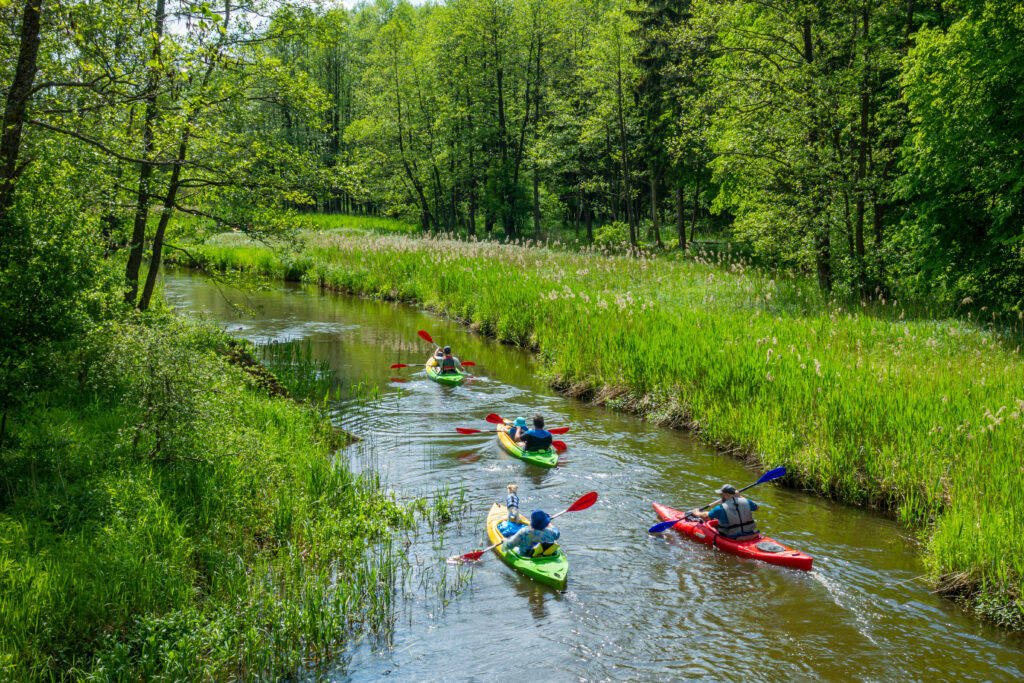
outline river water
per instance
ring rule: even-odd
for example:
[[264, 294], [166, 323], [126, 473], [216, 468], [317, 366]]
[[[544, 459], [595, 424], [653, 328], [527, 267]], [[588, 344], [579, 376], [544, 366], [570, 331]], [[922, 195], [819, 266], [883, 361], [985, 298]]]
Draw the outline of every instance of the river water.
[[[929, 593], [919, 577], [926, 571], [911, 533], [882, 516], [767, 483], [748, 492], [762, 506], [756, 517], [763, 532], [816, 558], [813, 571], [803, 572], [744, 560], [669, 533], [651, 537], [645, 530], [658, 520], [651, 507], [653, 500], [681, 508], [711, 503], [720, 484], [746, 485], [761, 475], [684, 433], [653, 426], [633, 417], [555, 395], [538, 377], [534, 355], [490, 340], [415, 307], [320, 292], [314, 288], [276, 283], [259, 294], [226, 289], [185, 271], [166, 275], [165, 297], [180, 311], [209, 317], [235, 335], [255, 341], [309, 339], [316, 356], [329, 359], [347, 398], [338, 405], [337, 422], [366, 440], [346, 449], [354, 467], [378, 469], [386, 486], [404, 496], [463, 490], [469, 509], [443, 533], [411, 538], [406, 552], [412, 564], [443, 569], [444, 556], [487, 546], [483, 523], [491, 502], [504, 500], [506, 484], [517, 483], [524, 513], [538, 507], [554, 514], [591, 489], [601, 496], [593, 508], [565, 515], [557, 521], [570, 562], [568, 590], [563, 593], [532, 583], [489, 554], [475, 567], [460, 593], [441, 600], [426, 587], [399, 598], [401, 616], [392, 639], [363, 638], [329, 672], [330, 680], [491, 680], [596, 681], [612, 680], [887, 681], [1021, 680], [1024, 676], [1024, 640], [969, 618], [952, 604]], [[501, 452], [492, 436], [426, 436], [426, 432], [491, 427], [482, 418], [491, 411], [510, 418], [543, 412], [549, 426], [571, 426], [558, 469], [534, 468]], [[421, 369], [389, 370], [390, 363], [421, 363], [432, 349], [415, 334], [420, 328], [453, 347], [462, 359], [475, 361], [478, 378], [463, 387], [447, 388], [428, 380]], [[375, 401], [352, 386], [379, 387]], [[233, 304], [251, 309], [240, 317]], [[407, 382], [390, 381], [403, 372]]]

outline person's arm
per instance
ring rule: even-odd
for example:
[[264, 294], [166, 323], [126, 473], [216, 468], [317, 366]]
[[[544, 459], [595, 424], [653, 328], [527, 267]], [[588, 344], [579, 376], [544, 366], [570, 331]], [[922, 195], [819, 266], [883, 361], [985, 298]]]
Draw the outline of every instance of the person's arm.
[[530, 527], [524, 526], [517, 531], [513, 536], [506, 539], [502, 542], [502, 551], [508, 551], [509, 547], [518, 543], [525, 533], [529, 531]]

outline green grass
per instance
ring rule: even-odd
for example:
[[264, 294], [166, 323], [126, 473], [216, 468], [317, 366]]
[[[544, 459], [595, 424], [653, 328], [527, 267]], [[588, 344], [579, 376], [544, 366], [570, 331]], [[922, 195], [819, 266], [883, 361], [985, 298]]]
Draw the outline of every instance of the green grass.
[[269, 274], [282, 272], [281, 262], [301, 272], [304, 279], [333, 289], [427, 304], [503, 340], [538, 348], [552, 377], [564, 385], [624, 388], [635, 405], [645, 396], [647, 411], [670, 423], [688, 422], [712, 441], [737, 445], [767, 466], [786, 465], [791, 482], [850, 502], [892, 509], [906, 523], [922, 530], [933, 575], [951, 586], [979, 587], [1009, 605], [1024, 591], [1024, 367], [1020, 353], [1021, 323], [908, 317], [908, 305], [879, 298], [850, 306], [822, 297], [813, 284], [799, 277], [764, 273], [719, 253], [689, 260], [622, 256], [585, 248], [581, 250], [359, 234], [308, 234], [303, 251], [285, 254], [211, 246], [200, 248], [220, 268], [242, 267]]
[[340, 650], [352, 634], [387, 628], [400, 558], [390, 549], [388, 526], [410, 523], [410, 514], [384, 498], [374, 476], [355, 476], [336, 452], [340, 438], [315, 410], [253, 390], [249, 377], [215, 351], [225, 340], [212, 328], [154, 314], [134, 324], [105, 324], [70, 352], [52, 359], [58, 384], [9, 416], [0, 461], [0, 679], [89, 678], [99, 680], [271, 679], [305, 669], [311, 659], [324, 660]]

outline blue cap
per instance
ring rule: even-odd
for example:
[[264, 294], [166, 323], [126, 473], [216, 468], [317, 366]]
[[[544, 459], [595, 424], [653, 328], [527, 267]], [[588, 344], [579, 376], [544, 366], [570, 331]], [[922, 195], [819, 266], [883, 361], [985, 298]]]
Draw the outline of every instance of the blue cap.
[[446, 353], [451, 353], [451, 346], [447, 346], [447, 345], [443, 348], [443, 352]]
[[524, 428], [527, 428], [528, 426], [526, 419], [521, 417], [515, 419], [513, 426]]
[[551, 519], [548, 514], [541, 510], [533, 510], [531, 517], [531, 525], [534, 529], [541, 530], [547, 527]]

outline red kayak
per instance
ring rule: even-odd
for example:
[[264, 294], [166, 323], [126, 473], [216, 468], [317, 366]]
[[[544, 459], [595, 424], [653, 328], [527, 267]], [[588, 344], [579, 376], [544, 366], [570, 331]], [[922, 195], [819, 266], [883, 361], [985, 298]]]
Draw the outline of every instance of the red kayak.
[[[702, 520], [691, 521], [685, 520], [676, 523], [672, 528], [698, 542], [714, 546], [722, 550], [742, 557], [759, 560], [767, 563], [804, 570], [811, 570], [813, 558], [806, 554], [783, 545], [763, 535], [753, 539], [741, 541], [728, 539], [717, 532], [717, 520], [706, 521]], [[685, 513], [657, 503], [652, 503], [656, 513], [665, 521], [683, 518]]]

